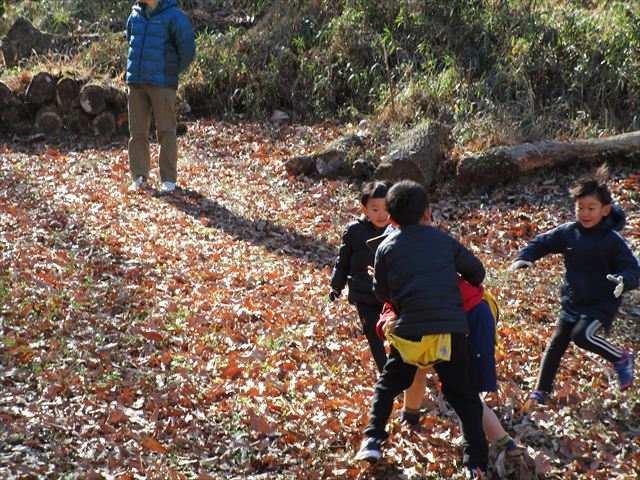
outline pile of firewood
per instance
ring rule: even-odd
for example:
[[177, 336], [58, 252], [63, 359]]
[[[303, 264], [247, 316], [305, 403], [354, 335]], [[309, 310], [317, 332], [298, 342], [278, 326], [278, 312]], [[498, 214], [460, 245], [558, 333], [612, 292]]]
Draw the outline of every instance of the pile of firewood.
[[23, 84], [27, 87], [22, 91], [13, 91], [5, 82], [0, 82], [0, 129], [9, 131], [17, 135], [41, 134], [53, 136], [66, 132], [78, 135], [90, 135], [106, 136], [118, 133], [128, 134], [127, 97], [125, 91], [112, 85], [85, 82], [66, 76], [56, 76], [42, 71]]

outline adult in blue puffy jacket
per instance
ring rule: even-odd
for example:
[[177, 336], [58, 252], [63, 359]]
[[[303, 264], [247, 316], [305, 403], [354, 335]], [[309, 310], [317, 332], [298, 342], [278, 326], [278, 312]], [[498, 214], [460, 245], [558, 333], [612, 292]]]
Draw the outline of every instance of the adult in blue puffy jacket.
[[561, 293], [561, 309], [557, 325], [545, 351], [536, 388], [529, 395], [530, 406], [547, 403], [560, 362], [571, 341], [581, 348], [594, 353], [611, 362], [618, 376], [620, 391], [629, 388], [633, 380], [633, 358], [631, 354], [615, 346], [599, 334], [601, 329], [608, 330], [618, 312], [622, 293], [637, 288], [640, 280], [640, 265], [625, 239], [618, 233], [626, 223], [623, 211], [612, 203], [612, 196], [606, 184], [607, 170], [605, 165], [594, 174], [580, 178], [571, 191], [574, 200], [577, 221], [564, 224], [546, 233], [537, 235], [517, 256], [508, 270], [529, 267], [537, 260], [549, 254], [558, 253], [564, 255], [565, 275]]
[[129, 145], [129, 158], [132, 183], [128, 189], [135, 191], [145, 186], [149, 177], [150, 166], [149, 133], [152, 110], [156, 121], [158, 142], [160, 146], [159, 163], [162, 186], [159, 193], [166, 194], [174, 191], [177, 179], [176, 96], [179, 74], [188, 68], [195, 56], [195, 41], [193, 27], [185, 14], [177, 5], [177, 0], [140, 0], [135, 4], [127, 22], [126, 35], [129, 46], [126, 79], [129, 89], [128, 103], [130, 136]]

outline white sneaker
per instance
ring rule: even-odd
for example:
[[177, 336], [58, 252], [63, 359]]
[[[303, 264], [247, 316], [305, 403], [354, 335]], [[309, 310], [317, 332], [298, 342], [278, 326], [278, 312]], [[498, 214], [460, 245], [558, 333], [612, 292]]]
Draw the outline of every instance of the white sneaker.
[[129, 192], [136, 192], [140, 189], [145, 187], [147, 183], [146, 182], [145, 178], [143, 176], [139, 176], [136, 180], [132, 181], [128, 188]]
[[172, 193], [175, 189], [176, 187], [175, 183], [166, 181], [164, 182], [163, 182], [162, 186], [159, 191], [160, 194], [168, 194]]

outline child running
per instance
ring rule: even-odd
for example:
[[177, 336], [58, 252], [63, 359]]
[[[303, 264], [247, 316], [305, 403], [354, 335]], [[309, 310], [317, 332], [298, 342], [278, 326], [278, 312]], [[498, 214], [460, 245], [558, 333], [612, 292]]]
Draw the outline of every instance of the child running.
[[360, 197], [362, 216], [347, 226], [342, 237], [342, 241], [330, 282], [331, 288], [328, 299], [332, 302], [339, 298], [344, 287], [348, 284], [349, 289], [348, 301], [356, 306], [362, 326], [363, 333], [366, 337], [374, 360], [380, 373], [387, 359], [384, 343], [376, 334], [375, 329], [383, 305], [375, 296], [372, 289], [372, 280], [368, 273], [368, 268], [373, 266], [374, 254], [367, 246], [366, 241], [381, 234], [388, 225], [389, 217], [385, 204], [385, 197], [391, 184], [387, 182], [376, 182], [367, 184], [363, 187]]
[[[424, 361], [440, 361], [433, 366], [442, 384], [442, 392], [460, 419], [463, 438], [463, 462], [472, 478], [479, 478], [487, 472], [488, 448], [482, 425], [482, 405], [477, 389], [468, 327], [457, 279], [459, 274], [472, 285], [480, 285], [485, 273], [483, 265], [469, 250], [447, 234], [429, 225], [431, 211], [426, 191], [416, 182], [405, 180], [393, 185], [386, 197], [386, 206], [392, 220], [399, 224], [399, 229], [387, 237], [377, 249], [375, 259], [374, 290], [381, 301], [391, 303], [398, 316], [392, 333], [404, 344], [418, 344], [419, 354]], [[395, 397], [407, 389], [413, 382], [417, 367], [404, 361], [398, 349], [392, 345], [387, 362], [375, 387], [368, 425], [364, 431], [365, 437], [355, 459], [373, 461], [381, 457], [383, 444], [387, 437], [386, 425], [392, 410]]]
[[[459, 283], [470, 332], [470, 337], [478, 383], [478, 392], [497, 392], [497, 382], [495, 356], [496, 332], [496, 324], [499, 313], [499, 308], [492, 296], [486, 292], [484, 286], [474, 286], [459, 277]], [[495, 413], [483, 401], [483, 428], [489, 442], [494, 444], [499, 449], [503, 449], [510, 458], [520, 457], [524, 454], [524, 450], [520, 448], [506, 431]], [[401, 413], [401, 421], [416, 427], [420, 421], [422, 402], [426, 386], [426, 374], [431, 369], [419, 368], [416, 372], [413, 383], [404, 393], [404, 406]], [[376, 330], [379, 336], [383, 337], [388, 322], [395, 322], [395, 315], [390, 304], [385, 304], [385, 309], [379, 320]]]
[[612, 205], [612, 196], [606, 184], [609, 169], [603, 164], [595, 174], [580, 178], [571, 191], [575, 204], [575, 213], [577, 221], [564, 224], [546, 233], [537, 235], [526, 247], [519, 252], [509, 271], [532, 266], [535, 261], [551, 253], [561, 253], [564, 257], [565, 275], [561, 293], [561, 309], [557, 326], [545, 350], [536, 387], [529, 395], [528, 408], [548, 401], [560, 362], [571, 340], [579, 347], [599, 355], [613, 364], [618, 376], [620, 392], [626, 390], [633, 383], [633, 359], [631, 354], [613, 345], [597, 333], [603, 328], [609, 330], [620, 305], [622, 293], [639, 287], [640, 264], [623, 237], [617, 232], [625, 225], [625, 215], [619, 207]]

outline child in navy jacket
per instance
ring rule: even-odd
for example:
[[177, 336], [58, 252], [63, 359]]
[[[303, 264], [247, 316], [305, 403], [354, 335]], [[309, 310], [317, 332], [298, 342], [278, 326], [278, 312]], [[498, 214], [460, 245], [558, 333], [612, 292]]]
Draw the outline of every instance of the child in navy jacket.
[[376, 298], [372, 288], [372, 279], [368, 272], [368, 267], [373, 267], [374, 259], [374, 254], [366, 244], [367, 240], [380, 235], [388, 225], [389, 217], [385, 204], [385, 196], [391, 185], [389, 182], [375, 182], [364, 185], [360, 197], [362, 216], [348, 225], [343, 233], [342, 241], [330, 282], [331, 290], [329, 297], [330, 301], [335, 301], [340, 295], [347, 283], [349, 288], [348, 301], [356, 306], [362, 326], [363, 333], [366, 337], [374, 360], [380, 373], [387, 359], [384, 342], [377, 337], [375, 330], [377, 321], [381, 312], [383, 304]]
[[521, 251], [509, 268], [510, 271], [530, 266], [537, 260], [548, 254], [563, 253], [565, 266], [565, 277], [561, 293], [561, 309], [559, 321], [545, 351], [536, 388], [528, 397], [531, 404], [546, 402], [552, 390], [554, 379], [562, 357], [572, 340], [578, 346], [599, 355], [613, 364], [619, 379], [619, 388], [622, 392], [631, 385], [633, 380], [633, 359], [630, 353], [617, 348], [598, 334], [601, 328], [608, 330], [619, 308], [622, 293], [637, 288], [639, 284], [640, 268], [639, 262], [622, 236], [617, 232], [626, 224], [622, 210], [612, 204], [612, 198], [606, 183], [608, 172], [606, 166], [602, 166], [595, 174], [580, 179], [571, 191], [575, 204], [576, 221], [564, 224], [546, 233], [538, 235]]

